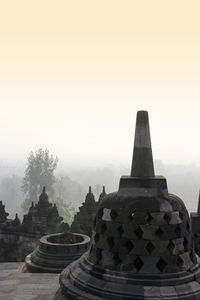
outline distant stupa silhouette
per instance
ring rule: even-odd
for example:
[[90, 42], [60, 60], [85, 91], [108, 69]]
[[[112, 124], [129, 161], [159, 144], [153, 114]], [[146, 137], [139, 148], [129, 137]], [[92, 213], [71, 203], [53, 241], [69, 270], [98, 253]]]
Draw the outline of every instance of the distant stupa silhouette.
[[92, 228], [97, 209], [97, 203], [95, 200], [94, 194], [92, 192], [91, 186], [89, 186], [89, 190], [86, 196], [85, 201], [79, 208], [79, 212], [75, 215], [74, 220], [72, 223], [70, 231], [72, 232], [85, 234], [91, 237], [92, 232]]
[[99, 204], [93, 231], [93, 235], [90, 250], [77, 261], [68, 266], [61, 274], [60, 279], [61, 290], [57, 293], [56, 299], [62, 299], [101, 300], [105, 299], [118, 300], [139, 300], [143, 299], [152, 300], [160, 299], [169, 300], [185, 300], [200, 299], [200, 268], [192, 246], [189, 217], [188, 213], [182, 200], [176, 196], [168, 193], [166, 178], [154, 176], [154, 171], [148, 117], [148, 113], [140, 110], [137, 115], [135, 138], [131, 176], [125, 176], [121, 178], [118, 192], [106, 195]]
[[99, 202], [107, 195], [105, 190], [105, 186], [103, 186], [103, 188], [102, 192], [99, 197], [98, 202]]

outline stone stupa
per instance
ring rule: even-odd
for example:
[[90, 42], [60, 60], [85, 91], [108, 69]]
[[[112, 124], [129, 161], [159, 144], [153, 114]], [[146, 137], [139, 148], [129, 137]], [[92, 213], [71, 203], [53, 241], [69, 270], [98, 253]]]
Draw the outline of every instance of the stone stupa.
[[0, 223], [3, 223], [7, 221], [7, 218], [9, 214], [5, 211], [5, 205], [3, 205], [2, 199], [0, 202]]
[[79, 209], [79, 211], [75, 216], [71, 226], [71, 231], [77, 233], [81, 233], [87, 235], [91, 237], [93, 225], [97, 209], [98, 204], [95, 200], [94, 194], [92, 192], [91, 186], [89, 186], [89, 190], [86, 196], [85, 201]]
[[198, 205], [197, 212], [192, 212], [191, 215], [191, 219], [192, 235], [194, 246], [195, 251], [199, 256], [200, 254], [200, 190], [199, 192]]
[[99, 204], [100, 202], [107, 194], [105, 191], [105, 186], [103, 186], [103, 188], [102, 192], [99, 197], [98, 202]]
[[67, 265], [81, 257], [88, 249], [90, 240], [88, 236], [82, 234], [72, 233], [67, 231], [63, 233], [58, 233], [44, 236], [39, 240], [38, 247], [30, 254], [25, 258], [25, 263], [26, 267], [29, 272], [38, 273], [60, 273]]
[[22, 224], [22, 231], [28, 233], [32, 233], [35, 235], [40, 236], [40, 237], [44, 235], [54, 233], [63, 232], [70, 226], [66, 223], [64, 223], [63, 219], [59, 214], [56, 205], [49, 202], [47, 193], [46, 192], [45, 186], [44, 185], [41, 195], [39, 197], [39, 201], [35, 204], [34, 205], [33, 201], [31, 207], [29, 209], [28, 214], [24, 215], [24, 218]]
[[200, 271], [198, 259], [194, 252], [191, 241], [191, 232], [188, 212], [182, 200], [176, 196], [168, 193], [167, 184], [164, 177], [154, 175], [154, 170], [148, 119], [148, 112], [139, 110], [137, 116], [131, 176], [121, 176], [118, 192], [109, 194], [99, 203], [91, 241], [90, 250], [79, 259], [68, 266], [60, 275], [60, 289], [54, 299], [101, 300], [105, 299], [118, 300], [139, 300], [143, 299], [150, 300], [162, 299], [167, 300], [189, 300], [200, 299]]

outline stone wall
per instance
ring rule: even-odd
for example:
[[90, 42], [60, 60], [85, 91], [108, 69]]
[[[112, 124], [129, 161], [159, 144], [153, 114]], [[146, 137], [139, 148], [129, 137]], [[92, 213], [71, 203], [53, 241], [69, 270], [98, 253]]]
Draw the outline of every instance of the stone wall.
[[33, 235], [29, 235], [20, 233], [21, 234], [17, 233], [13, 232], [14, 233], [0, 233], [0, 262], [22, 262], [24, 261], [26, 256], [30, 253], [36, 248], [39, 238], [39, 237]]

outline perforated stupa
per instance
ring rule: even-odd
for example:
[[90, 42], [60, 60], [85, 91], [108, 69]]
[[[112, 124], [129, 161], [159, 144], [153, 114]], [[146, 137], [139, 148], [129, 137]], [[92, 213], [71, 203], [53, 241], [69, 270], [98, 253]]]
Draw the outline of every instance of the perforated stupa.
[[110, 299], [121, 300], [132, 299], [136, 300], [143, 299], [187, 300], [200, 299], [200, 271], [197, 257], [192, 248], [189, 216], [187, 210], [182, 200], [176, 196], [168, 193], [166, 178], [159, 176], [155, 176], [153, 163], [148, 116], [147, 111], [139, 111], [137, 116], [131, 176], [121, 176], [118, 192], [109, 194], [103, 198], [99, 205], [94, 226], [90, 250], [77, 261], [68, 266], [62, 273], [60, 277], [60, 290], [57, 294], [56, 299], [90, 299], [95, 300]]

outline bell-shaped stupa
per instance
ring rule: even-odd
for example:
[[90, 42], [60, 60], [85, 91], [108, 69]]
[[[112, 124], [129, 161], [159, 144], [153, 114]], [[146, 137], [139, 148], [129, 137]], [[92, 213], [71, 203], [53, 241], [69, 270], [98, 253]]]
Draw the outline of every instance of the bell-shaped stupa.
[[118, 192], [109, 194], [103, 198], [99, 204], [94, 225], [90, 250], [78, 260], [70, 265], [61, 273], [60, 280], [61, 289], [57, 294], [56, 299], [80, 299], [101, 300], [106, 299], [121, 300], [134, 299], [132, 300], [146, 299], [185, 300], [200, 299], [200, 268], [192, 246], [189, 216], [186, 208], [182, 200], [176, 196], [168, 193], [166, 178], [159, 176], [155, 176], [153, 163], [148, 116], [147, 111], [139, 111], [137, 115], [135, 138], [131, 176], [125, 176], [121, 178]]
[[105, 186], [103, 186], [103, 188], [102, 192], [99, 196], [98, 203], [108, 194], [105, 192]]
[[192, 234], [194, 249], [196, 253], [200, 256], [200, 190], [199, 192], [198, 205], [197, 212], [192, 212], [191, 215], [191, 220]]

